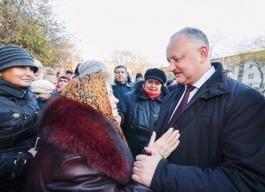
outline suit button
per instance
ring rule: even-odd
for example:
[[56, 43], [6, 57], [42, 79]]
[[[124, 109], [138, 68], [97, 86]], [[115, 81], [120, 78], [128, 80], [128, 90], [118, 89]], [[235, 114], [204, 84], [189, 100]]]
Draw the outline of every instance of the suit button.
[[14, 113], [13, 116], [15, 119], [19, 118], [19, 114], [18, 113]]

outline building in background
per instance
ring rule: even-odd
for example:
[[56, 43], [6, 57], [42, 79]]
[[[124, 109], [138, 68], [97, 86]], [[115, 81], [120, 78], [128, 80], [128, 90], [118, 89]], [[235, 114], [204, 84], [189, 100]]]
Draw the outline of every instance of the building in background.
[[264, 94], [265, 88], [265, 84], [264, 80], [265, 76], [265, 50], [260, 50], [262, 51], [256, 51], [227, 56], [226, 57], [216, 58], [211, 59], [211, 62], [221, 62], [224, 66], [225, 69], [229, 69], [233, 71], [234, 77], [234, 79], [260, 91], [260, 92]]

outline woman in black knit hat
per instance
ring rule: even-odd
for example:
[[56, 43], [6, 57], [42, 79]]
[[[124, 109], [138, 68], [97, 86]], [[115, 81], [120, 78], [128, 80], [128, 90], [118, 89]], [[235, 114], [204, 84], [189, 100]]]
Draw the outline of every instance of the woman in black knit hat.
[[35, 125], [37, 114], [39, 110], [35, 97], [29, 88], [34, 74], [38, 69], [29, 53], [25, 50], [19, 47], [11, 46], [0, 47], [0, 192], [14, 192], [21, 191], [25, 181], [27, 170], [36, 152], [35, 152], [34, 148], [36, 137], [36, 130]]

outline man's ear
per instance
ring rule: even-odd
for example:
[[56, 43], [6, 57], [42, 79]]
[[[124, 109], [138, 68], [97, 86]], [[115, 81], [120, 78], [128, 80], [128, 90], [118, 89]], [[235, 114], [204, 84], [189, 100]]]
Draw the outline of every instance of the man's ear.
[[199, 47], [201, 48], [199, 49], [202, 62], [203, 63], [208, 59], [209, 55], [209, 51], [207, 47], [205, 46], [201, 46], [203, 47]]

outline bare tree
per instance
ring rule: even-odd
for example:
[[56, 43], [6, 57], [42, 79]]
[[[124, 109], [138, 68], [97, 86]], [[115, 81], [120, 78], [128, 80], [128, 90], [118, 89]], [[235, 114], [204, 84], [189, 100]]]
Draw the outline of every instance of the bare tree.
[[209, 37], [209, 41], [210, 47], [209, 54], [210, 58], [217, 58], [224, 57], [228, 55], [233, 55], [236, 51], [236, 46], [235, 42], [229, 41], [228, 41], [223, 33], [214, 33]]
[[[263, 50], [261, 51], [250, 52], [247, 54], [243, 54], [240, 59], [241, 63], [243, 63], [247, 61], [251, 61], [256, 65], [258, 70], [260, 74], [261, 81], [259, 85], [259, 87], [261, 90], [265, 88], [263, 87], [264, 81], [265, 65], [265, 50]], [[264, 90], [263, 91], [264, 93]]]
[[257, 51], [264, 50], [265, 48], [265, 36], [261, 36], [257, 37], [254, 37], [256, 38], [242, 40], [237, 46], [237, 53], [243, 53], [253, 51]]
[[153, 66], [147, 59], [142, 56], [137, 55], [127, 50], [116, 50], [118, 51], [114, 51], [109, 62], [114, 63], [115, 66], [120, 65], [124, 65], [128, 69], [131, 71], [131, 75], [135, 75], [136, 73], [140, 72], [144, 74], [147, 69], [152, 67]]
[[224, 38], [225, 38], [223, 34], [221, 33], [216, 33], [212, 34], [209, 38], [209, 42], [210, 46], [209, 55], [211, 57], [220, 57], [220, 53], [217, 52], [220, 52], [218, 48], [218, 45], [219, 47], [221, 43], [223, 43]]
[[247, 53], [242, 55], [240, 59], [241, 63], [243, 62], [243, 63], [247, 61], [253, 61], [257, 67], [258, 70], [260, 74], [261, 80], [259, 87], [261, 89], [263, 89], [263, 94], [265, 90], [263, 86], [264, 82], [265, 64], [265, 36], [259, 36], [254, 38], [241, 41], [237, 46], [239, 54], [240, 53]]

